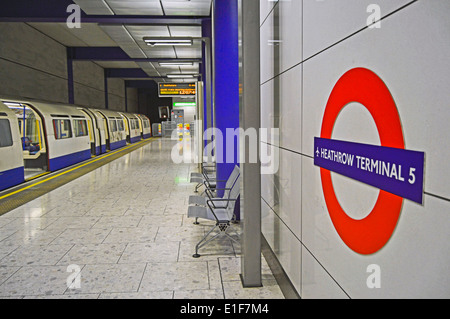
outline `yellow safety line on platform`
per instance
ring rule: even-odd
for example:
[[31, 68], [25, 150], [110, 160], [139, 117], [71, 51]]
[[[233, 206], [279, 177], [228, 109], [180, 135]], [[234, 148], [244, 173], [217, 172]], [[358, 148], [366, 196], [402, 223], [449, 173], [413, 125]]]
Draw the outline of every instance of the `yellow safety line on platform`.
[[38, 178], [42, 177], [42, 176], [50, 174], [52, 172], [47, 171], [49, 172], [45, 172], [29, 178], [24, 180], [26, 181], [24, 182], [29, 182]]
[[1, 200], [10, 196], [14, 195], [23, 191], [41, 184], [71, 172], [83, 167], [100, 160], [113, 155], [122, 151], [124, 151], [132, 147], [140, 144], [146, 142], [151, 141], [155, 138], [152, 137], [152, 138], [132, 144], [116, 151], [112, 152], [109, 153], [102, 156], [101, 157], [83, 164], [58, 174], [50, 177], [46, 179], [33, 184], [22, 188], [18, 190], [2, 196], [1, 195], [0, 200]]

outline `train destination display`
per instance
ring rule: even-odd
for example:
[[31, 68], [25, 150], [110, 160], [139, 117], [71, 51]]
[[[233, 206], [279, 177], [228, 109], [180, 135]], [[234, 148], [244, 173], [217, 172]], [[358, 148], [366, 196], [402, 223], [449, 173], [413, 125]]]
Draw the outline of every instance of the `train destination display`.
[[159, 97], [173, 97], [186, 96], [190, 96], [194, 97], [196, 93], [196, 87], [195, 83], [159, 83]]

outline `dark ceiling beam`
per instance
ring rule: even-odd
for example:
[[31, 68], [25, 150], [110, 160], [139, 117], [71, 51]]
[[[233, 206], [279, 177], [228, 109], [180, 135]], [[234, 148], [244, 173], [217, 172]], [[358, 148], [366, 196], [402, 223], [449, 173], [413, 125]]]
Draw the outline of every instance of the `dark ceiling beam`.
[[151, 88], [156, 87], [155, 81], [147, 80], [126, 80], [125, 82], [125, 86], [128, 88]]
[[105, 76], [108, 78], [150, 78], [149, 75], [139, 68], [108, 68], [110, 69], [105, 69]]

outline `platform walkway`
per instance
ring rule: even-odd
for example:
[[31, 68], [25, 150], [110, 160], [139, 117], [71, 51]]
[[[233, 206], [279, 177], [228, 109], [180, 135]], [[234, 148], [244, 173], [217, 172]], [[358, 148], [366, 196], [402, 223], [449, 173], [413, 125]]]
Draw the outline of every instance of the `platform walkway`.
[[[170, 154], [175, 142], [167, 139], [155, 139], [150, 143], [94, 170], [27, 203], [0, 216], [0, 298], [111, 298], [196, 299], [209, 298], [276, 299], [284, 297], [263, 257], [263, 288], [242, 288], [240, 277], [240, 247], [227, 239], [217, 241], [203, 248], [200, 260], [192, 258], [196, 242], [201, 239], [208, 227], [193, 225], [193, 220], [187, 218], [187, 199], [193, 192], [194, 186], [188, 182], [188, 176], [197, 166], [190, 164], [173, 164]], [[79, 288], [69, 289], [68, 284], [79, 284]]]

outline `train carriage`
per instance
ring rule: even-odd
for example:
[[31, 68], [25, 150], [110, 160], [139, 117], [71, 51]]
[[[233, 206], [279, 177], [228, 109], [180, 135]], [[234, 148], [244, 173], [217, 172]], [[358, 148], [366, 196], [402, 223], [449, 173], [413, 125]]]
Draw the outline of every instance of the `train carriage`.
[[140, 128], [142, 139], [147, 139], [151, 137], [151, 125], [150, 120], [146, 116], [139, 114], [134, 114], [139, 118], [140, 122]]
[[48, 170], [53, 171], [63, 168], [88, 159], [91, 157], [91, 144], [92, 132], [85, 114], [85, 113], [78, 109], [67, 105], [48, 104], [48, 103], [33, 102], [31, 106], [40, 112], [45, 120], [45, 127], [47, 132], [46, 136], [48, 144]]
[[125, 113], [120, 112], [120, 114], [123, 118], [125, 122], [125, 127], [127, 138], [127, 142], [130, 143], [135, 143], [141, 140], [142, 139], [141, 132], [139, 126], [139, 119], [135, 114]]
[[119, 112], [108, 110], [90, 109], [103, 117], [103, 122], [105, 127], [106, 139], [107, 150], [111, 151], [125, 146], [127, 142], [126, 139], [125, 125], [123, 117], [121, 116]]

